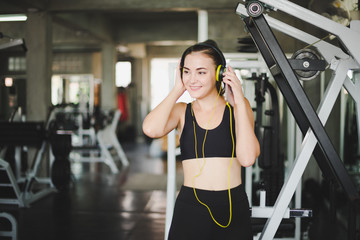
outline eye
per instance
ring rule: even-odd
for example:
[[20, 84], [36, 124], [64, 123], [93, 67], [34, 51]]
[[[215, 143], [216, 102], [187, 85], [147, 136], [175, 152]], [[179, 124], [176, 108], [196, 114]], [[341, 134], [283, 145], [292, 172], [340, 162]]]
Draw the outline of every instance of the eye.
[[198, 73], [201, 75], [203, 75], [207, 73], [203, 71], [202, 71]]

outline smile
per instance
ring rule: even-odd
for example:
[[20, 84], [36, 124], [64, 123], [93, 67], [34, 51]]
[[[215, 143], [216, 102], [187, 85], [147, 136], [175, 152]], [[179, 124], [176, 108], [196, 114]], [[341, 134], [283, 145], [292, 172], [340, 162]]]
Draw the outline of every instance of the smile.
[[200, 89], [202, 87], [200, 86], [190, 86], [190, 88], [192, 91], [196, 91]]

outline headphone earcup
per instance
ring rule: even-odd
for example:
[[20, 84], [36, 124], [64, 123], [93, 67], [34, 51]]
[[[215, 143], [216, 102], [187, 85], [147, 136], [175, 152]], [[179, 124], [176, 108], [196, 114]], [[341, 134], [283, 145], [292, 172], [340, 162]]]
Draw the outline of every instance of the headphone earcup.
[[217, 68], [216, 73], [216, 81], [222, 81], [223, 79], [223, 74], [226, 70], [226, 67], [221, 65], [220, 64]]

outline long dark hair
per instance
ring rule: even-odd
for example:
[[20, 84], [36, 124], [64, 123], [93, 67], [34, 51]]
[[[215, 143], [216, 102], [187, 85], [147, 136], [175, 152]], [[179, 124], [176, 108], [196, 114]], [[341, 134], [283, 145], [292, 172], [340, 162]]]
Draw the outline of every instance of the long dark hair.
[[[180, 64], [181, 69], [181, 71], [184, 66], [185, 57], [193, 52], [201, 52], [209, 56], [214, 62], [216, 67], [220, 65], [224, 66], [225, 68], [225, 59], [217, 44], [214, 40], [208, 39], [208, 40], [196, 44], [191, 46], [185, 50], [182, 56]], [[216, 88], [219, 93], [220, 90], [220, 95], [224, 95], [224, 90], [222, 87], [222, 82], [220, 81], [216, 81]]]

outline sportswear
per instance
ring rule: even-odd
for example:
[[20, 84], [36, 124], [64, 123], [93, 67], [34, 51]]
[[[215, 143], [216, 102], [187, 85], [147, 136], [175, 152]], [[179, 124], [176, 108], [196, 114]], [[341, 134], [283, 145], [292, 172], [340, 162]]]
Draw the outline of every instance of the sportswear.
[[[231, 189], [233, 218], [230, 224], [227, 228], [222, 228], [216, 225], [214, 221], [211, 218], [207, 209], [198, 202], [194, 195], [193, 188], [184, 186], [182, 186], [175, 203], [174, 213], [168, 237], [168, 240], [240, 240], [252, 240], [253, 236], [251, 222], [250, 218], [251, 216], [248, 199], [243, 184]], [[222, 224], [226, 224], [229, 218], [229, 201], [228, 190], [214, 191], [198, 189], [196, 191], [199, 198], [207, 204], [212, 210], [215, 218]]]
[[[234, 144], [236, 144], [235, 139], [235, 121], [232, 106], [227, 105], [224, 110], [223, 117], [221, 122], [216, 128], [208, 130], [204, 149], [205, 157], [232, 157], [233, 146], [232, 137], [230, 129], [230, 111], [228, 106], [230, 106], [231, 110], [232, 126], [233, 130]], [[184, 125], [180, 139], [181, 160], [196, 159], [195, 150], [195, 136], [194, 131], [193, 120], [195, 123], [195, 128], [197, 143], [197, 150], [198, 158], [202, 158], [202, 148], [206, 129], [201, 128], [198, 124], [196, 120], [195, 115], [193, 116], [191, 112], [191, 103], [189, 103], [186, 108], [185, 115], [185, 120]], [[236, 155], [234, 150], [234, 152], [234, 158]]]

